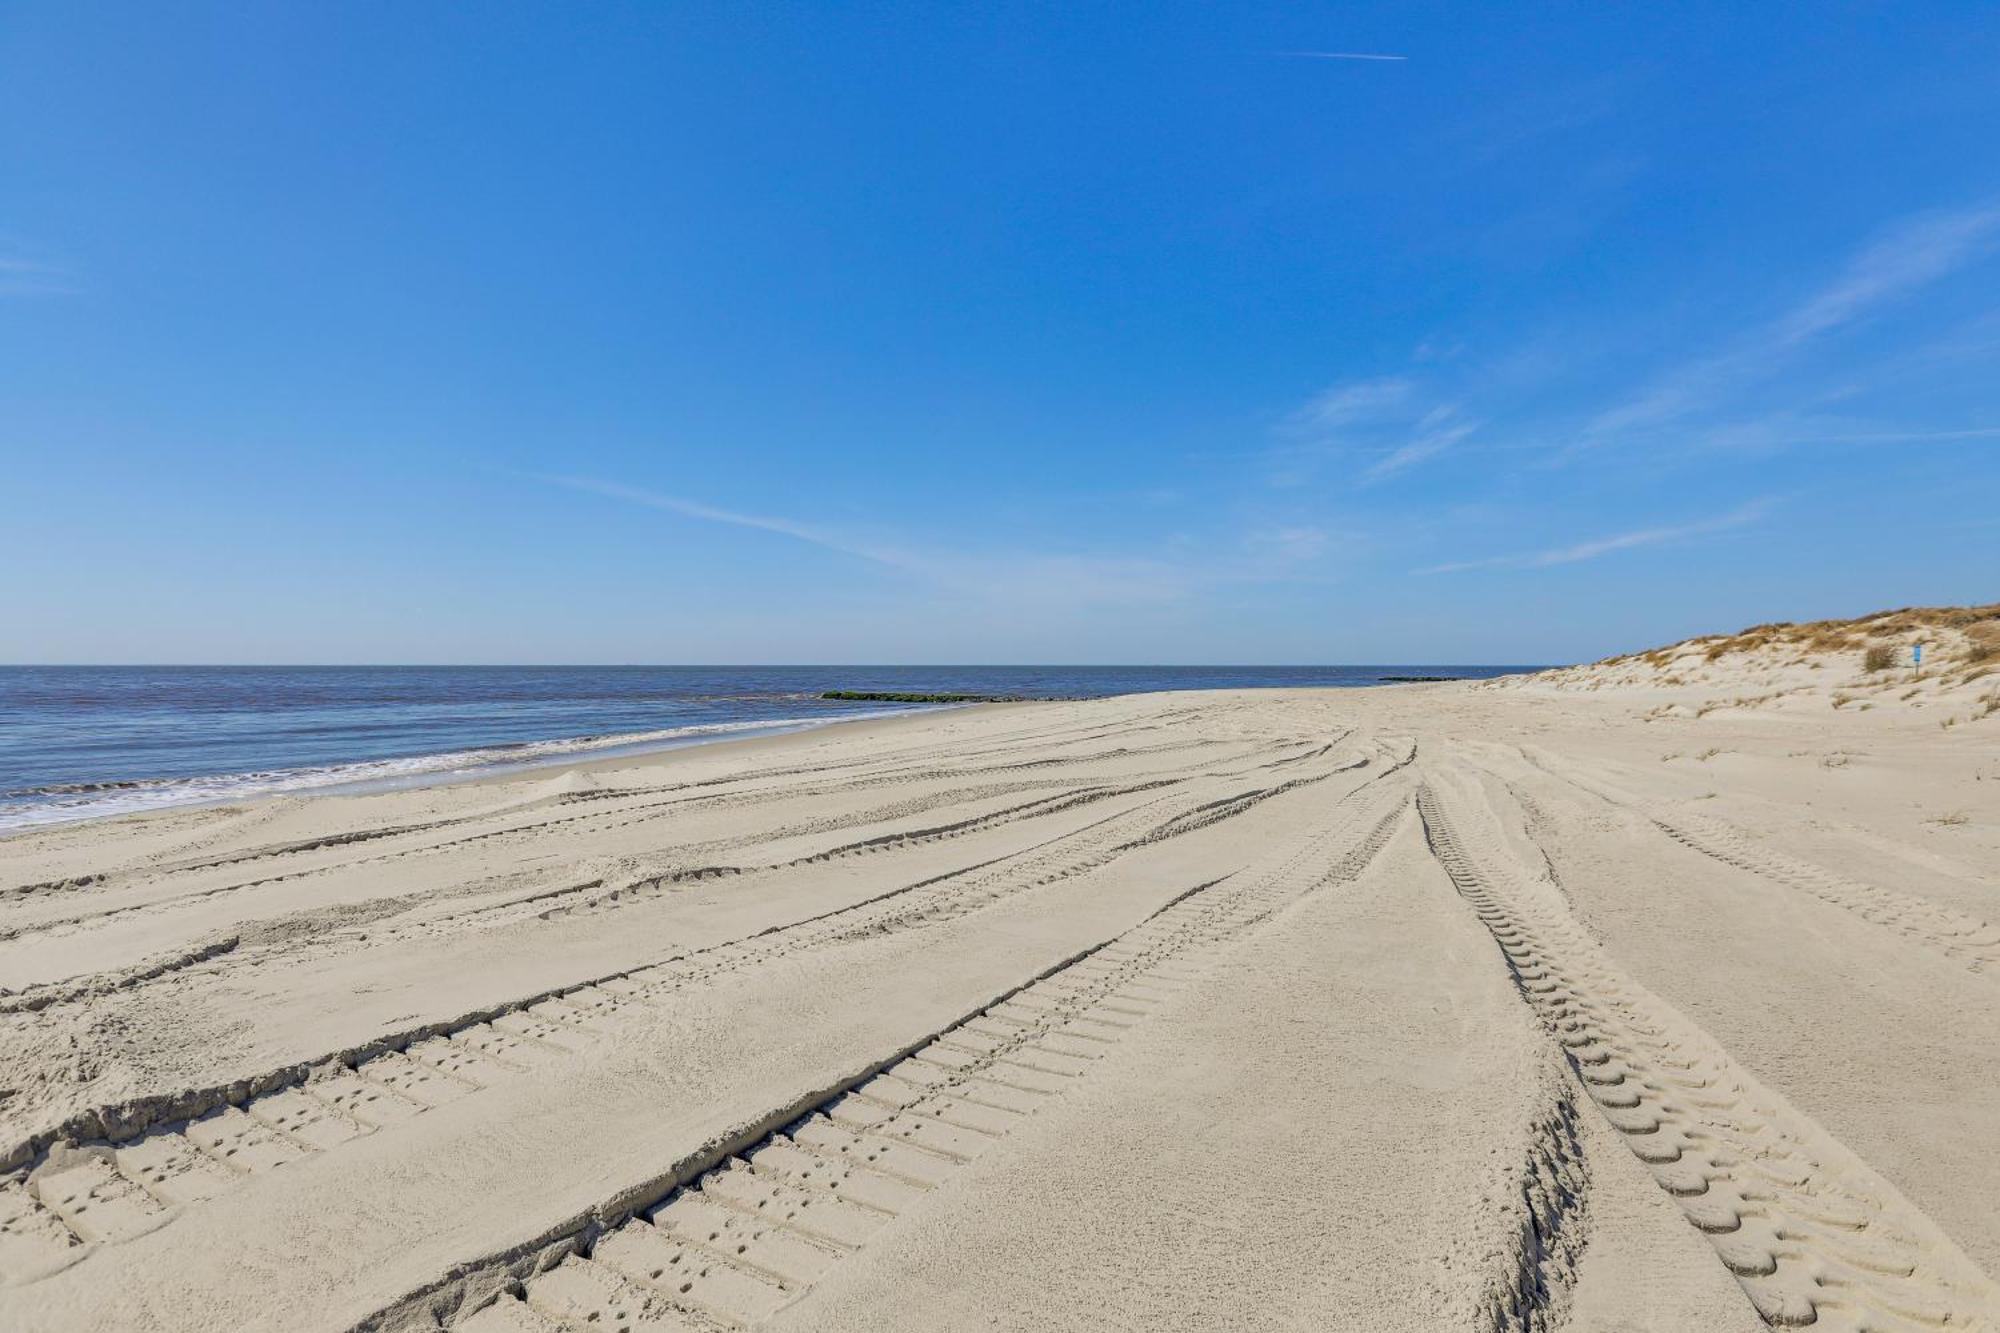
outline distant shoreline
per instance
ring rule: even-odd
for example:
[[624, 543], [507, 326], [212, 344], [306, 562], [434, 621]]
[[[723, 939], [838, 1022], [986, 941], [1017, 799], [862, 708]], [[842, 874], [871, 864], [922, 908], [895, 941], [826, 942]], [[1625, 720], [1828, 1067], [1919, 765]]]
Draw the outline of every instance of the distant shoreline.
[[473, 780], [495, 774], [772, 734], [919, 709], [1186, 690], [1369, 687], [1418, 676], [1494, 676], [1518, 667], [1416, 664], [1301, 667], [470, 667], [0, 667], [0, 831], [291, 793], [372, 791]]

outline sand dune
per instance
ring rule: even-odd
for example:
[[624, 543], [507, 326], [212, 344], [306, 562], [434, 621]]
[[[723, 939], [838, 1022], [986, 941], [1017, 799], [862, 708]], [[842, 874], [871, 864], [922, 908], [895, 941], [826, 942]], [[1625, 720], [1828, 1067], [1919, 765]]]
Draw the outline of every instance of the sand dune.
[[1983, 711], [1979, 620], [1932, 627], [1934, 678], [1864, 670], [1867, 629], [1779, 628], [1530, 679], [1357, 691], [1219, 692], [967, 709], [416, 792], [261, 802], [36, 831], [0, 842], [0, 1325], [10, 1329], [1389, 1329], [2000, 1329], [2000, 900], [2000, 713]]

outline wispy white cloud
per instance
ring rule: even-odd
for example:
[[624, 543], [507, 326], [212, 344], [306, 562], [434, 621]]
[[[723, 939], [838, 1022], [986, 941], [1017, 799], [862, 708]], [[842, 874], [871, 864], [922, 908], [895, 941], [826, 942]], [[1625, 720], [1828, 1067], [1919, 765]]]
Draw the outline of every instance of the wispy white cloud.
[[1690, 440], [1708, 449], [1756, 456], [1806, 446], [1905, 446], [1965, 444], [2000, 438], [2000, 427], [1933, 428], [1911, 427], [1845, 416], [1781, 411], [1762, 416], [1721, 422], [1690, 433]]
[[1385, 53], [1309, 51], [1287, 51], [1278, 54], [1291, 58], [1329, 60], [1375, 62], [1405, 62], [1409, 60], [1408, 55]]
[[1454, 420], [1458, 411], [1452, 404], [1434, 410], [1418, 423], [1417, 436], [1373, 462], [1362, 474], [1366, 481], [1379, 481], [1438, 455], [1453, 447], [1478, 429], [1479, 422]]
[[[1601, 400], [1581, 423], [1520, 421], [1507, 402], [1560, 375], [1572, 358], [1564, 347], [1518, 353], [1505, 366], [1413, 365], [1411, 373], [1345, 381], [1326, 388], [1280, 419], [1265, 457], [1271, 486], [1301, 488], [1332, 467], [1346, 465], [1362, 487], [1384, 483], [1445, 457], [1526, 453], [1555, 464], [1612, 444], [1670, 444], [1679, 449], [1765, 453], [1817, 443], [1864, 443], [1865, 422], [1829, 430], [1873, 381], [1901, 381], [1941, 358], [1978, 359], [2000, 346], [2000, 319], [1959, 329], [1949, 345], [1907, 351], [1908, 366], [1844, 367], [1838, 384], [1812, 380], [1811, 351], [2000, 249], [2000, 200], [1979, 207], [1907, 216], [1847, 256], [1817, 288], [1705, 356], [1671, 365], [1621, 398]], [[1885, 442], [1984, 438], [1932, 430], [1881, 433]], [[1794, 389], [1774, 405], [1771, 385]]]
[[1922, 215], [1905, 220], [1852, 258], [1835, 281], [1790, 312], [1771, 331], [1772, 340], [1780, 346], [1793, 346], [1859, 319], [1876, 307], [1949, 274], [1984, 253], [2000, 236], [2000, 205], [1979, 209]]
[[1331, 536], [1323, 527], [1307, 525], [1292, 525], [1255, 530], [1244, 536], [1245, 549], [1265, 559], [1291, 563], [1308, 562], [1321, 556], [1329, 547]]
[[547, 475], [536, 479], [569, 489], [618, 499], [694, 519], [774, 533], [877, 564], [924, 573], [924, 562], [910, 553], [888, 547], [854, 541], [810, 525], [784, 518], [745, 513], [623, 484], [582, 477]]
[[1537, 569], [1582, 562], [1616, 552], [1688, 539], [1749, 525], [1761, 519], [1773, 507], [1768, 500], [1758, 500], [1713, 518], [1675, 525], [1644, 528], [1534, 552], [1443, 563], [1412, 571], [1424, 575], [1455, 573], [1485, 569]]
[[1387, 410], [1399, 407], [1410, 399], [1415, 386], [1412, 380], [1397, 376], [1338, 383], [1318, 393], [1286, 418], [1283, 429], [1293, 434], [1307, 434], [1334, 430], [1375, 417]]
[[1279, 579], [1323, 553], [1329, 540], [1321, 529], [1299, 526], [1261, 530], [1243, 538], [1243, 553], [1228, 559], [1194, 554], [1182, 559], [1164, 559], [1146, 554], [952, 550], [864, 541], [816, 524], [739, 510], [590, 477], [531, 474], [532, 480], [693, 519], [766, 532], [878, 565], [912, 580], [991, 607], [1067, 609], [1097, 605], [1158, 605], [1181, 601], [1195, 592], [1228, 584]]
[[76, 289], [68, 274], [56, 266], [9, 256], [0, 256], [0, 295], [72, 295]]
[[1794, 443], [1906, 443], [1939, 442], [2000, 438], [2000, 427], [1950, 430], [1883, 431], [1862, 433], [1805, 435], [1787, 442]]
[[1921, 214], [1893, 225], [1881, 237], [1852, 256], [1830, 283], [1721, 353], [1689, 363], [1587, 421], [1578, 447], [1589, 448], [1634, 433], [1662, 427], [1720, 406], [1734, 392], [1773, 374], [1793, 355], [1815, 341], [1857, 323], [1886, 306], [1982, 257], [2000, 241], [2000, 204], [1954, 212]]
[[1316, 464], [1333, 458], [1371, 458], [1359, 475], [1363, 484], [1381, 481], [1445, 452], [1479, 429], [1480, 422], [1461, 419], [1456, 403], [1438, 401], [1422, 391], [1417, 381], [1402, 376], [1350, 381], [1329, 387], [1286, 416], [1277, 428], [1281, 443], [1269, 456], [1274, 465], [1271, 481], [1278, 486], [1297, 486], [1309, 478]]

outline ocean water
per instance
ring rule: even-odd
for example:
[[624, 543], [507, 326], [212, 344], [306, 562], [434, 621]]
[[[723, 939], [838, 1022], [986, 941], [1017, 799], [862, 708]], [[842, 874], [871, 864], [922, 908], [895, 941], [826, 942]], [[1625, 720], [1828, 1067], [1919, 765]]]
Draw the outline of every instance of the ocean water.
[[282, 792], [422, 783], [501, 769], [770, 733], [885, 713], [914, 711], [909, 705], [824, 701], [819, 692], [835, 689], [1095, 697], [1144, 691], [1240, 687], [1373, 685], [1386, 675], [1493, 676], [1527, 667], [1405, 665], [1300, 667], [196, 667], [0, 667], [0, 829]]

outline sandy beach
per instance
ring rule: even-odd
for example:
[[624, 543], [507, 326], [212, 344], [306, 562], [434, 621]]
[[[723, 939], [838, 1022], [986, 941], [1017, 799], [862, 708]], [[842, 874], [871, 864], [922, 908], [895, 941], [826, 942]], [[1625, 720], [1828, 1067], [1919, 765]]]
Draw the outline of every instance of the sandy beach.
[[1941, 629], [1931, 668], [1864, 671], [1858, 643], [1777, 630], [1532, 678], [1347, 690], [1216, 691], [972, 708], [383, 795], [290, 797], [35, 830], [0, 841], [0, 1326], [13, 1329], [892, 1330], [981, 1329], [1727, 1330], [2000, 1328], [2000, 716], [1969, 639]]
[[0, 1333], [2000, 1333], [2000, 5], [1148, 4], [260, 4], [11, 0], [0, 15], [0, 954]]

